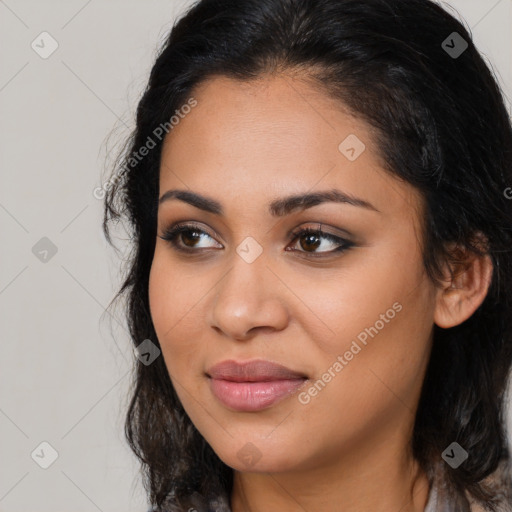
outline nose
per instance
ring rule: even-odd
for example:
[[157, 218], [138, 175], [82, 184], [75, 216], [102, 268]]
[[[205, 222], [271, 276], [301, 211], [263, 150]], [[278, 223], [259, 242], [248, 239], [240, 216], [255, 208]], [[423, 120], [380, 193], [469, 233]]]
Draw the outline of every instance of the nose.
[[233, 264], [231, 268], [218, 284], [210, 306], [210, 324], [212, 328], [235, 340], [247, 340], [261, 332], [272, 332], [284, 329], [289, 322], [289, 312], [286, 301], [286, 287], [276, 275], [275, 271], [267, 267], [268, 261], [263, 254], [250, 264], [237, 254], [233, 257]]

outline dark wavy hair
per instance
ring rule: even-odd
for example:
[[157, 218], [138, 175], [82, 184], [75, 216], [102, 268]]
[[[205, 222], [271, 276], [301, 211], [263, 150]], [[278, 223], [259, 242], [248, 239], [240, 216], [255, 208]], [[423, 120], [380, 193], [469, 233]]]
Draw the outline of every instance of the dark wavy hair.
[[[473, 500], [493, 510], [511, 496], [509, 453], [505, 421], [507, 379], [512, 362], [512, 203], [507, 193], [512, 185], [512, 127], [497, 79], [475, 47], [469, 29], [437, 4], [427, 0], [202, 0], [193, 4], [174, 25], [159, 51], [137, 111], [136, 126], [116, 160], [104, 201], [103, 231], [112, 246], [111, 222], [128, 221], [132, 247], [122, 285], [112, 302], [127, 294], [126, 316], [134, 346], [148, 338], [159, 346], [149, 310], [148, 281], [156, 240], [160, 158], [163, 138], [155, 141], [155, 128], [165, 124], [185, 104], [199, 84], [217, 75], [248, 82], [266, 75], [285, 73], [305, 77], [374, 128], [377, 146], [388, 171], [416, 187], [426, 200], [422, 247], [425, 270], [433, 283], [441, 282], [443, 263], [461, 264], [463, 253], [490, 254], [493, 266], [492, 281], [484, 302], [467, 321], [448, 330], [433, 325], [433, 345], [411, 440], [413, 453], [430, 480], [443, 489], [454, 511], [467, 512]], [[149, 366], [135, 359], [131, 400], [125, 423], [125, 434], [142, 467], [144, 486], [153, 504], [159, 508], [171, 493], [178, 499], [196, 492], [206, 497], [232, 492], [233, 470], [222, 462], [192, 423], [176, 395], [162, 356]], [[440, 458], [443, 451], [455, 440], [469, 453], [469, 458], [455, 470]], [[133, 156], [150, 139], [157, 145], [135, 162]], [[469, 45], [459, 56], [448, 50], [462, 46], [454, 31]], [[484, 235], [486, 244], [477, 243], [479, 233]], [[448, 249], [455, 242], [459, 252]], [[497, 472], [505, 463], [507, 471]]]

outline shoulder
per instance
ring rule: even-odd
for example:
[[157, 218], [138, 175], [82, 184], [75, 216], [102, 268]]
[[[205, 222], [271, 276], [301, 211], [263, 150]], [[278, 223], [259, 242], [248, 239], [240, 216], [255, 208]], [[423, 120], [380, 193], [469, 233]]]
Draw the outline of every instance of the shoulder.
[[[505, 460], [500, 463], [497, 470], [480, 482], [484, 484], [491, 490], [493, 498], [497, 500], [495, 512], [512, 512], [512, 467], [510, 461]], [[453, 504], [448, 492], [443, 482], [438, 479], [436, 483], [431, 482], [431, 488], [426, 508], [424, 512], [452, 512], [453, 508]], [[489, 509], [478, 503], [466, 491], [466, 496], [469, 502], [471, 512], [489, 512]]]
[[[509, 460], [504, 460], [499, 465], [495, 472], [494, 472], [481, 481], [493, 491], [493, 497], [498, 499], [499, 501], [497, 512], [512, 512], [512, 467]], [[471, 512], [488, 512], [488, 509], [483, 507], [475, 502], [474, 500], [469, 499], [471, 507]]]
[[155, 507], [151, 508], [146, 512], [231, 512], [229, 497], [225, 494], [221, 494], [207, 499], [197, 492], [195, 492], [183, 499], [177, 500], [174, 493], [169, 493], [164, 502], [160, 507]]

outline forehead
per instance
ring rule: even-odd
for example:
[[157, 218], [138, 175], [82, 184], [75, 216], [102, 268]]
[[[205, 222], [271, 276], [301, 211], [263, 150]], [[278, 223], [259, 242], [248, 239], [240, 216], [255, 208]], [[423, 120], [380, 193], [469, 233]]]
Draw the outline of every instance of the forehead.
[[[171, 188], [187, 189], [219, 198], [235, 211], [243, 207], [255, 211], [268, 204], [270, 198], [319, 189], [336, 188], [355, 196], [366, 198], [380, 210], [395, 209], [399, 215], [417, 204], [420, 199], [418, 193], [410, 186], [397, 180], [384, 169], [375, 143], [373, 129], [361, 119], [350, 114], [339, 101], [330, 97], [310, 83], [287, 76], [272, 76], [249, 82], [243, 82], [225, 77], [214, 77], [201, 84], [191, 95], [198, 103], [167, 135], [162, 152], [160, 175], [160, 194]], [[353, 147], [354, 151], [346, 153], [347, 145]]]
[[[302, 155], [307, 155], [309, 160], [315, 152], [326, 152], [326, 156], [339, 156], [336, 141], [342, 135], [336, 132], [347, 130], [358, 132], [367, 143], [371, 143], [366, 133], [368, 127], [354, 117], [343, 112], [343, 106], [311, 85], [291, 77], [283, 76], [267, 76], [248, 82], [239, 81], [222, 76], [214, 77], [201, 84], [192, 94], [197, 101], [197, 105], [168, 135], [165, 142], [166, 148], [179, 152], [183, 143], [201, 153], [208, 151], [209, 156], [217, 154], [234, 158], [260, 151], [260, 159], [294, 160]], [[327, 114], [336, 108], [340, 111], [334, 124]], [[186, 131], [184, 138], [179, 136]]]

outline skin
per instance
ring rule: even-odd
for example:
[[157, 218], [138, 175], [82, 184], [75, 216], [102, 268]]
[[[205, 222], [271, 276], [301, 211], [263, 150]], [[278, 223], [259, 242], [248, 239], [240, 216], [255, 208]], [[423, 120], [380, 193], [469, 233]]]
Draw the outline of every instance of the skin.
[[[160, 169], [160, 195], [171, 189], [183, 189], [203, 194], [223, 204], [224, 216], [208, 213], [177, 199], [161, 203], [158, 212], [158, 236], [150, 275], [149, 292], [151, 314], [171, 380], [189, 417], [220, 458], [235, 471], [231, 505], [233, 512], [313, 511], [334, 512], [424, 511], [430, 486], [409, 448], [418, 401], [431, 347], [433, 324], [450, 327], [467, 319], [484, 299], [493, 269], [489, 258], [472, 259], [466, 272], [437, 288], [426, 276], [421, 260], [421, 221], [424, 205], [418, 191], [384, 171], [369, 124], [349, 114], [339, 103], [305, 81], [282, 74], [269, 76], [247, 83], [220, 77], [211, 78], [193, 92], [198, 105], [174, 127], [165, 140]], [[309, 377], [306, 389], [322, 377], [364, 329], [374, 325], [397, 302], [403, 307], [357, 354], [307, 405], [300, 402], [297, 393], [260, 412], [239, 412], [228, 409], [212, 395], [205, 371], [214, 364], [227, 359], [243, 361], [260, 358], [280, 363]], [[283, 196], [335, 188], [370, 202], [378, 211], [331, 201], [277, 219], [268, 213], [268, 202]], [[327, 253], [340, 246], [322, 237], [315, 246], [287, 234], [296, 227], [315, 227], [322, 222], [324, 231], [352, 241], [354, 246], [341, 253]], [[162, 238], [166, 228], [177, 222], [192, 222], [206, 233], [199, 240], [178, 236], [177, 243], [203, 255], [183, 255]], [[367, 147], [356, 160], [350, 161], [337, 148], [349, 134], [355, 134]], [[249, 236], [257, 241], [263, 252], [250, 264], [235, 249]], [[260, 459], [252, 465], [236, 454], [250, 442]], [[314, 259], [315, 252], [328, 256]]]

